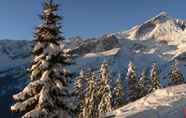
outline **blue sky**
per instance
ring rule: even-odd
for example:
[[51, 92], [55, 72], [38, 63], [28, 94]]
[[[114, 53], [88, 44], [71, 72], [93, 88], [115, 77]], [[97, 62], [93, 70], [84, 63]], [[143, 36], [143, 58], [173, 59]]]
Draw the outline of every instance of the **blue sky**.
[[[126, 30], [135, 25], [142, 23], [149, 18], [158, 14], [159, 12], [164, 11], [168, 12], [171, 16], [186, 19], [186, 0], [53, 0], [61, 5], [59, 13], [64, 16], [63, 24], [64, 32], [65, 37], [77, 36], [78, 35], [84, 37], [89, 37], [98, 36], [104, 33], [111, 32], [115, 32], [122, 31]], [[0, 39], [22, 39], [31, 40], [33, 35], [34, 28], [39, 24], [39, 20], [38, 15], [41, 11], [42, 0], [0, 0]]]

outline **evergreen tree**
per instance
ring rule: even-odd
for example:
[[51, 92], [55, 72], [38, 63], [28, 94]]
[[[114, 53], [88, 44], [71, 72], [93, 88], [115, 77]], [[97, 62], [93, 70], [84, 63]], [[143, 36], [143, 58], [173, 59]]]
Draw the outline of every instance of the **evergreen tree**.
[[177, 68], [177, 64], [174, 64], [172, 67], [170, 74], [170, 77], [169, 78], [171, 82], [170, 85], [176, 85], [183, 84], [184, 83], [184, 79], [183, 75], [179, 69]]
[[104, 63], [101, 65], [100, 72], [100, 86], [99, 84], [100, 90], [99, 88], [98, 93], [99, 91], [98, 96], [100, 96], [100, 102], [98, 107], [99, 113], [99, 117], [101, 117], [104, 113], [112, 111], [112, 94], [110, 84], [109, 86], [110, 78], [108, 64]]
[[79, 117], [84, 118], [97, 118], [98, 116], [97, 106], [96, 101], [96, 96], [97, 98], [96, 93], [96, 78], [95, 74], [92, 74], [91, 78], [88, 80], [88, 89], [86, 94], [83, 100], [84, 100], [83, 108], [82, 113], [80, 113]]
[[118, 108], [122, 106], [126, 103], [124, 97], [125, 96], [123, 82], [121, 79], [122, 78], [118, 78], [116, 81], [116, 84], [114, 88], [114, 93], [113, 97], [114, 101], [114, 108]]
[[140, 94], [139, 96], [140, 93], [139, 92], [139, 87], [136, 73], [135, 72], [135, 67], [131, 61], [128, 66], [128, 71], [126, 79], [128, 80], [128, 100], [130, 101], [134, 101], [139, 98]]
[[84, 93], [83, 89], [83, 85], [84, 73], [82, 70], [80, 73], [80, 76], [77, 77], [75, 81], [75, 91], [74, 91], [77, 98], [78, 105], [77, 108], [77, 115], [82, 112], [81, 109], [82, 111], [82, 107], [84, 94], [83, 91]]
[[146, 76], [146, 72], [147, 71], [143, 70], [140, 77], [139, 81], [140, 93], [140, 97], [142, 97], [148, 94], [152, 91], [152, 83], [151, 79], [150, 79]]
[[59, 43], [65, 38], [61, 34], [61, 29], [59, 21], [61, 20], [61, 17], [56, 14], [59, 6], [51, 1], [45, 0], [43, 7], [43, 11], [41, 16], [42, 24], [36, 28], [34, 43], [35, 45], [33, 49], [33, 62], [31, 68], [29, 69], [30, 73], [30, 81], [28, 85], [19, 93], [13, 96], [13, 98], [17, 103], [10, 108], [14, 112], [22, 112], [23, 114], [22, 118], [65, 118], [69, 118], [73, 111], [73, 105], [69, 103], [71, 102], [69, 96], [70, 92], [68, 88], [68, 72], [64, 66], [71, 63], [70, 55], [64, 52]]
[[152, 67], [151, 73], [151, 77], [153, 88], [153, 90], [158, 89], [162, 88], [161, 87], [160, 82], [158, 76], [158, 68], [156, 64], [153, 64]]
[[77, 77], [75, 83], [75, 94], [77, 95], [78, 99], [82, 99], [84, 95], [84, 85], [86, 81], [85, 78], [84, 72], [82, 70], [80, 73], [80, 76]]
[[77, 116], [80, 118], [84, 117], [81, 115], [83, 115], [82, 113], [83, 111], [82, 112], [84, 105], [84, 101], [86, 93], [86, 88], [88, 87], [87, 85], [88, 79], [86, 79], [89, 78], [89, 74], [88, 77], [87, 77], [87, 73], [86, 75], [83, 71], [80, 71], [80, 76], [76, 78], [75, 85], [75, 93], [77, 100], [78, 104], [76, 112], [77, 112]]

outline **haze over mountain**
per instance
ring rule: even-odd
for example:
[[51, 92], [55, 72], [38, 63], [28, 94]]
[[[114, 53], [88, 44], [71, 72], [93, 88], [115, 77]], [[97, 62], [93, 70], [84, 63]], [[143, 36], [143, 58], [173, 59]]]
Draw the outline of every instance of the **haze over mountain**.
[[[87, 70], [90, 68], [94, 71], [98, 69], [100, 64], [105, 61], [108, 62], [113, 76], [118, 76], [119, 72], [123, 77], [125, 77], [129, 61], [132, 61], [136, 66], [138, 74], [141, 72], [143, 68], [150, 69], [152, 63], [156, 62], [158, 65], [160, 70], [161, 82], [163, 85], [167, 85], [168, 81], [164, 78], [167, 78], [171, 64], [176, 60], [180, 69], [184, 74], [186, 78], [186, 29], [185, 31], [186, 24], [186, 20], [177, 19], [170, 16], [167, 13], [163, 12], [158, 15], [148, 20], [142, 24], [134, 26], [134, 27], [127, 31], [112, 33], [105, 34], [102, 36], [89, 39], [82, 39], [79, 37], [75, 37], [65, 41], [65, 46], [68, 50], [72, 50], [76, 55], [75, 62], [76, 63], [69, 67], [71, 71], [77, 74], [79, 73], [78, 71], [82, 69]], [[11, 118], [11, 114], [8, 114], [8, 107], [11, 103], [11, 95], [20, 90], [24, 86], [27, 81], [26, 71], [26, 67], [28, 67], [31, 62], [31, 57], [32, 41], [26, 41], [4, 40], [0, 40], [0, 85], [1, 83], [0, 90], [0, 106], [3, 106], [3, 109], [0, 109], [0, 113], [4, 113], [6, 116]]]

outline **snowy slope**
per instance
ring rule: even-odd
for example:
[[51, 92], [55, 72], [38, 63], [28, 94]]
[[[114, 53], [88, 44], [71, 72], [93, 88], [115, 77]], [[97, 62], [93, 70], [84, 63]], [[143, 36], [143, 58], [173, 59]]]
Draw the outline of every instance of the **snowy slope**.
[[112, 112], [107, 114], [107, 117], [112, 118], [184, 118], [184, 108], [186, 108], [186, 84], [182, 85], [181, 85], [170, 87], [165, 89], [157, 90], [154, 92], [134, 102], [128, 104]]

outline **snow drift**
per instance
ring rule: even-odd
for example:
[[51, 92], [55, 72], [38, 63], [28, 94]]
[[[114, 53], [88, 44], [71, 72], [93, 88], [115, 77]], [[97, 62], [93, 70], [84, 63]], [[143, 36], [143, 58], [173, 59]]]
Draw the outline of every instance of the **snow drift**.
[[174, 86], [159, 90], [157, 90], [154, 92], [134, 102], [128, 104], [116, 110], [111, 113], [108, 113], [105, 118], [184, 118], [184, 110], [186, 107], [186, 84], [182, 85]]

